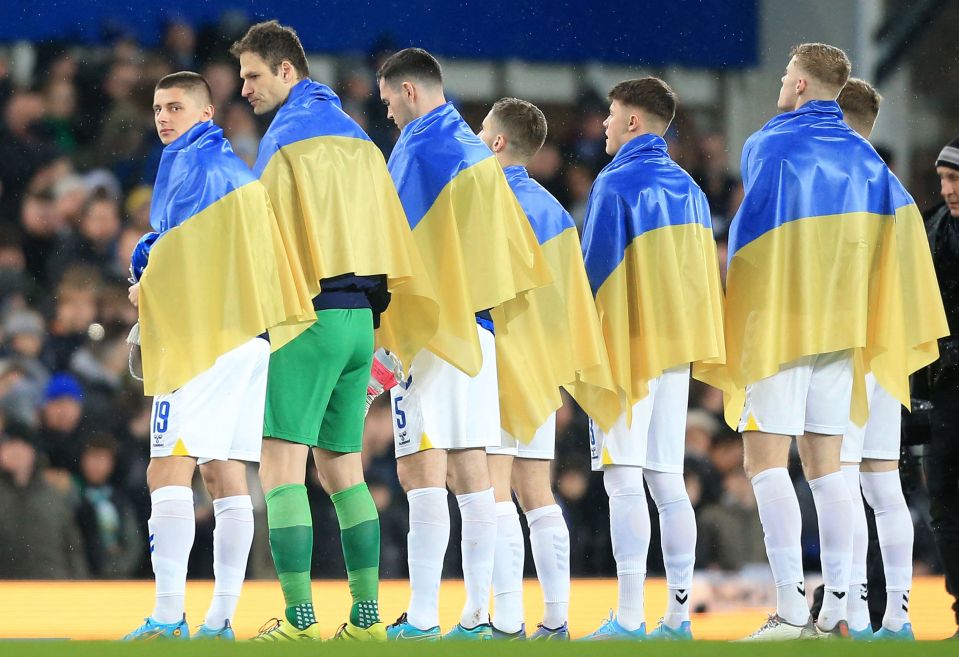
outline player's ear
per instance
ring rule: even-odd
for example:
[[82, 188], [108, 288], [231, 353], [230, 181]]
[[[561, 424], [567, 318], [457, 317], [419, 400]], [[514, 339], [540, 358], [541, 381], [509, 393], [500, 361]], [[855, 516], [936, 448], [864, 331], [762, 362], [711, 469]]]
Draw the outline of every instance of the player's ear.
[[416, 89], [413, 84], [405, 80], [402, 84], [402, 90], [404, 95], [410, 103], [415, 102], [416, 94]]
[[201, 121], [208, 121], [213, 119], [215, 112], [215, 107], [211, 104], [206, 106], [201, 114]]
[[493, 142], [492, 146], [492, 150], [494, 153], [498, 153], [502, 151], [506, 148], [507, 142], [505, 137], [501, 134], [497, 134]]

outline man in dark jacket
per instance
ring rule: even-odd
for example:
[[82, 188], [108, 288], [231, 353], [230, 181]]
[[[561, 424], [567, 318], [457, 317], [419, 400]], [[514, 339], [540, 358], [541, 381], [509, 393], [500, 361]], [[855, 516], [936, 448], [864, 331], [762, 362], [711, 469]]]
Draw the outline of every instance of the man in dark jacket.
[[27, 430], [10, 426], [6, 436], [0, 437], [0, 579], [74, 579], [87, 577], [87, 571], [81, 539], [74, 518], [74, 512], [67, 498], [44, 481], [42, 470], [37, 463], [38, 455]]
[[931, 413], [931, 441], [925, 454], [924, 465], [929, 486], [931, 523], [943, 566], [947, 591], [956, 599], [952, 607], [959, 626], [959, 429], [959, 360], [959, 136], [942, 149], [936, 161], [936, 168], [941, 184], [941, 192], [944, 202], [926, 218], [926, 228], [950, 330], [950, 336], [939, 340], [940, 360], [928, 368], [929, 397], [933, 405]]

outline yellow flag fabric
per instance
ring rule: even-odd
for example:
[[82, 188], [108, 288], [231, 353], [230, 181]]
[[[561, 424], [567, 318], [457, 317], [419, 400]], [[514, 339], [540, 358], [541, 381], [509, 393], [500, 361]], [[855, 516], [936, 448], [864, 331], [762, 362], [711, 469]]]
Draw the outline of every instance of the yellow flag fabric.
[[648, 395], [650, 382], [667, 370], [691, 362], [693, 377], [726, 389], [724, 374], [723, 302], [717, 255], [706, 197], [687, 174], [667, 156], [665, 140], [656, 135], [642, 135], [624, 145], [595, 181], [589, 200], [583, 240], [587, 271], [593, 291], [617, 393], [593, 386], [578, 385], [580, 395], [603, 417], [623, 413], [631, 424], [633, 406]]
[[[320, 293], [320, 280], [350, 273], [360, 276], [386, 275], [392, 298], [376, 334], [377, 344], [395, 353], [406, 366], [435, 333], [440, 313], [432, 283], [418, 251], [381, 153], [363, 132], [341, 109], [337, 97], [326, 86], [304, 79], [293, 90], [261, 142], [258, 159], [254, 170], [269, 192], [285, 244], [290, 256], [298, 286], [311, 298]], [[276, 349], [296, 337], [296, 329], [281, 327], [269, 333]]]
[[[145, 395], [156, 395], [171, 392], [212, 366], [218, 357], [272, 327], [284, 324], [305, 329], [315, 320], [310, 298], [299, 296], [265, 189], [250, 176], [248, 182], [224, 195], [179, 225], [164, 232], [152, 248], [148, 265], [140, 281], [139, 319]], [[203, 173], [193, 169], [195, 182], [203, 179]]]
[[[608, 427], [615, 421], [617, 413], [603, 415], [603, 409], [591, 407], [588, 399], [577, 398], [575, 382], [586, 382], [615, 393], [602, 334], [585, 270], [580, 242], [573, 219], [545, 189], [530, 177], [523, 166], [508, 166], [504, 170], [507, 180], [530, 222], [553, 277], [553, 284], [532, 290], [526, 294], [527, 311], [510, 318], [504, 308], [494, 309], [491, 313], [495, 327], [501, 420], [502, 428], [509, 434], [522, 440], [530, 439], [546, 418], [563, 404], [558, 388], [563, 385], [601, 426]], [[516, 340], [515, 336], [532, 336], [526, 339]]]
[[910, 400], [908, 374], [938, 358], [937, 338], [949, 334], [922, 220], [912, 199], [871, 146], [844, 123], [837, 102], [813, 101], [776, 117], [748, 139], [743, 152], [744, 200], [730, 227], [726, 328], [728, 374], [736, 390], [726, 398], [726, 421], [732, 426], [739, 424], [746, 386], [773, 374], [801, 356], [851, 349], [855, 368], [850, 418], [860, 426], [868, 419], [864, 374], [873, 372], [879, 384], [908, 408]]
[[[527, 308], [524, 292], [551, 282], [549, 271], [534, 234], [492, 153], [469, 129], [452, 105], [448, 104], [406, 125], [388, 163], [416, 243], [434, 286], [441, 309], [437, 331], [426, 348], [472, 377], [480, 371], [482, 359], [476, 332], [475, 312], [502, 306], [507, 315], [516, 316]], [[518, 334], [515, 339], [526, 342], [535, 338]]]

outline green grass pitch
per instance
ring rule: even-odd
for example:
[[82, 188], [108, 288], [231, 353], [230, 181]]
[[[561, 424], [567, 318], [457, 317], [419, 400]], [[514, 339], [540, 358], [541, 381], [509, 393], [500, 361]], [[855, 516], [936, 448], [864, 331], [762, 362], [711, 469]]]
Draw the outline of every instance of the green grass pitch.
[[558, 644], [554, 643], [493, 642], [481, 644], [455, 642], [439, 643], [367, 644], [328, 642], [317, 644], [310, 643], [256, 644], [247, 642], [229, 643], [152, 642], [132, 643], [108, 642], [0, 641], [0, 655], [12, 657], [151, 657], [225, 655], [256, 657], [260, 655], [353, 657], [380, 655], [387, 657], [450, 657], [490, 655], [501, 657], [589, 657], [597, 655], [604, 657], [915, 657], [955, 657], [959, 652], [959, 644], [951, 641], [906, 643], [888, 642], [856, 643], [846, 641], [813, 640], [800, 642], [741, 644], [713, 642], [635, 644], [620, 642]]

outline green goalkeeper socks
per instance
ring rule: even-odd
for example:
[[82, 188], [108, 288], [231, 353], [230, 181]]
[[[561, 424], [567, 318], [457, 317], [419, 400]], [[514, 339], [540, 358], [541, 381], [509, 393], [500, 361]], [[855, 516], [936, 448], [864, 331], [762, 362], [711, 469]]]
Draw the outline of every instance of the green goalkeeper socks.
[[366, 483], [361, 483], [333, 494], [331, 498], [334, 504], [341, 532], [341, 539], [351, 595], [353, 600], [349, 622], [358, 627], [367, 628], [380, 620], [378, 610], [379, 561], [380, 553], [380, 530], [378, 513]]
[[286, 620], [301, 630], [316, 622], [312, 601], [310, 572], [313, 544], [312, 518], [305, 485], [290, 484], [277, 487], [266, 494], [270, 547], [286, 605]]

